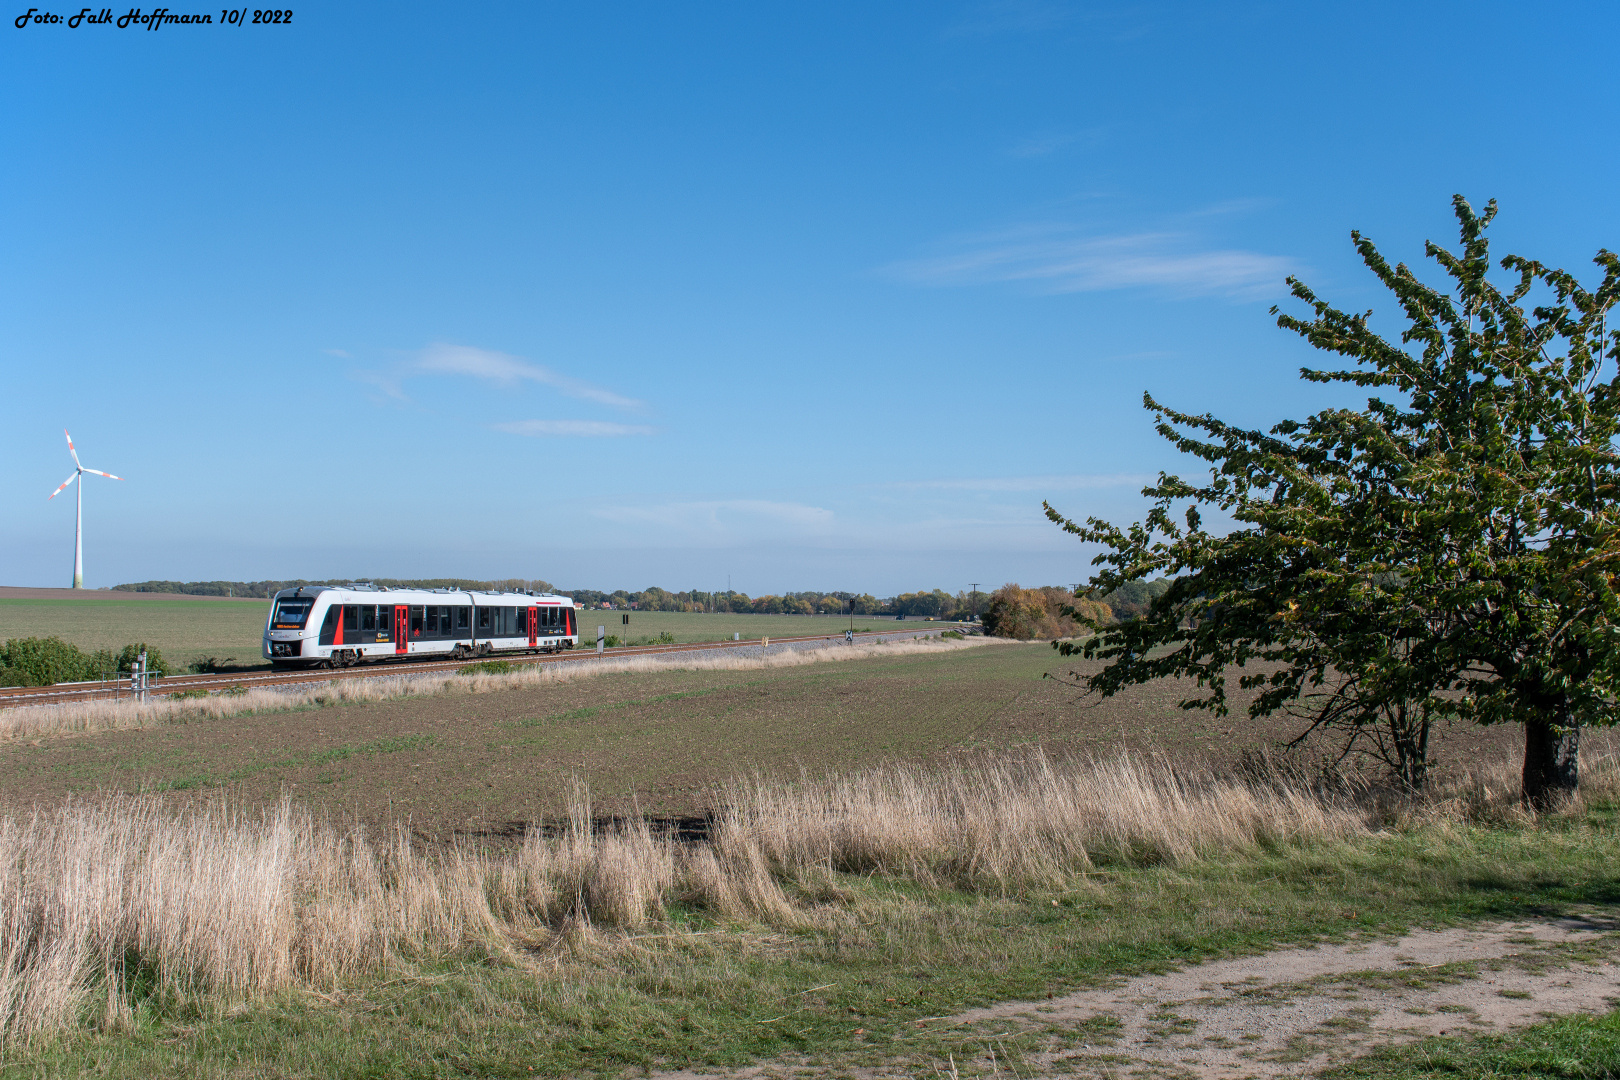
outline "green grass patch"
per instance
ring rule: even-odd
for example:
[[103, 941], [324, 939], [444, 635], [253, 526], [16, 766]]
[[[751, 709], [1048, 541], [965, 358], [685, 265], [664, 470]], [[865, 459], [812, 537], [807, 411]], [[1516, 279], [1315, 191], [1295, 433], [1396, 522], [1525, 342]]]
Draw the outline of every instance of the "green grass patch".
[[516, 666], [511, 662], [506, 660], [487, 660], [466, 665], [457, 669], [457, 673], [461, 675], [475, 675], [482, 674], [499, 675], [508, 674], [516, 670]]
[[379, 739], [366, 744], [341, 746], [310, 755], [305, 760], [305, 764], [320, 765], [345, 760], [357, 756], [394, 753], [405, 751], [426, 749], [435, 743], [435, 735], [423, 734]]
[[1601, 1016], [1572, 1016], [1548, 1021], [1505, 1035], [1429, 1038], [1405, 1046], [1384, 1048], [1362, 1059], [1322, 1074], [1323, 1080], [1492, 1080], [1511, 1077], [1526, 1080], [1607, 1080], [1620, 1076], [1620, 1010]]

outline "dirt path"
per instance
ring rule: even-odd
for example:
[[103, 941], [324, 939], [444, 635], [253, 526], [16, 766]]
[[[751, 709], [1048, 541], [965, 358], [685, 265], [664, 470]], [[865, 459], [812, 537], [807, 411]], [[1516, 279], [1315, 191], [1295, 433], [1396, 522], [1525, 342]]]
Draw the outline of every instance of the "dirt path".
[[976, 1048], [971, 1059], [880, 1065], [775, 1063], [727, 1074], [663, 1073], [660, 1080], [730, 1080], [743, 1078], [844, 1076], [864, 1078], [1013, 1075], [1026, 1080], [1047, 1076], [1170, 1077], [1233, 1080], [1304, 1076], [1383, 1046], [1430, 1036], [1500, 1031], [1536, 1022], [1546, 1015], [1604, 1011], [1620, 1005], [1620, 919], [1594, 916], [1416, 932], [1397, 940], [1366, 940], [1208, 963], [1169, 973], [1138, 977], [1040, 1002], [1013, 1002], [928, 1021], [935, 1029], [956, 1027]]

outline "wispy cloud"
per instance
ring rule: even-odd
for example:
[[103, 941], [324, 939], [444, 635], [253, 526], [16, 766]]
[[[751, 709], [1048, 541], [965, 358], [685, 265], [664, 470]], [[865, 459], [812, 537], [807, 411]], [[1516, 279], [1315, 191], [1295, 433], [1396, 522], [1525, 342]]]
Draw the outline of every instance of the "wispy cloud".
[[373, 387], [379, 397], [394, 401], [404, 401], [409, 400], [403, 389], [401, 377], [394, 372], [365, 369], [357, 369], [347, 372], [350, 379]]
[[1157, 478], [1148, 474], [1075, 474], [1065, 475], [940, 479], [898, 482], [889, 486], [903, 489], [924, 490], [928, 489], [997, 492], [1069, 491], [1145, 485]]
[[1182, 232], [1144, 232], [1106, 236], [1088, 235], [1070, 226], [1040, 224], [963, 240], [941, 255], [891, 264], [885, 271], [896, 277], [919, 285], [946, 286], [1006, 282], [1032, 282], [1055, 294], [1149, 287], [1183, 295], [1223, 295], [1238, 299], [1256, 299], [1282, 291], [1284, 278], [1298, 268], [1291, 258], [1237, 249], [1210, 249], [1202, 247], [1194, 235]]
[[330, 348], [323, 350], [326, 354], [337, 357], [346, 359], [351, 358], [351, 354], [343, 349]]
[[496, 430], [529, 437], [616, 437], [653, 435], [657, 430], [650, 426], [586, 420], [533, 420], [497, 423], [492, 425]]
[[509, 386], [528, 381], [549, 386], [568, 396], [628, 411], [644, 409], [644, 403], [612, 392], [515, 356], [495, 351], [445, 343], [436, 343], [422, 350], [412, 367], [415, 372], [467, 376]]

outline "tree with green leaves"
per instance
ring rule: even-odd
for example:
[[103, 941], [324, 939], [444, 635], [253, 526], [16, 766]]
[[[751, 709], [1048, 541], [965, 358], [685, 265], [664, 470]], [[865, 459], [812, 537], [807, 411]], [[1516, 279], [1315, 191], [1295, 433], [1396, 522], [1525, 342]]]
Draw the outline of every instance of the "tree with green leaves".
[[[1431, 765], [1428, 734], [1439, 722], [1518, 723], [1524, 727], [1523, 796], [1530, 805], [1544, 808], [1575, 789], [1581, 727], [1613, 723], [1620, 664], [1620, 521], [1614, 505], [1620, 482], [1620, 336], [1605, 321], [1620, 292], [1620, 259], [1603, 249], [1594, 258], [1603, 279], [1589, 290], [1571, 274], [1516, 255], [1499, 261], [1510, 280], [1495, 285], [1486, 234], [1496, 203], [1478, 214], [1458, 195], [1459, 252], [1429, 242], [1424, 250], [1450, 278], [1443, 289], [1424, 284], [1405, 264], [1391, 266], [1367, 237], [1351, 233], [1358, 254], [1397, 301], [1405, 325], [1397, 344], [1373, 332], [1370, 314], [1338, 311], [1293, 277], [1291, 294], [1310, 308], [1304, 317], [1273, 311], [1281, 327], [1352, 363], [1346, 370], [1301, 370], [1304, 379], [1373, 389], [1365, 409], [1333, 408], [1259, 432], [1144, 400], [1166, 440], [1211, 466], [1204, 484], [1164, 474], [1143, 493], [1153, 501], [1145, 520], [1123, 529], [1096, 518], [1078, 524], [1047, 505], [1047, 516], [1080, 539], [1101, 544], [1094, 595], [1163, 574], [1172, 581], [1144, 615], [1061, 649], [1108, 661], [1085, 681], [1104, 696], [1153, 678], [1192, 677], [1201, 690], [1182, 705], [1227, 711], [1227, 679], [1252, 692], [1251, 716], [1287, 710], [1346, 736], [1343, 747], [1378, 752], [1408, 785], [1421, 786]], [[1201, 515], [1212, 510], [1235, 524], [1225, 531], [1206, 529]]]

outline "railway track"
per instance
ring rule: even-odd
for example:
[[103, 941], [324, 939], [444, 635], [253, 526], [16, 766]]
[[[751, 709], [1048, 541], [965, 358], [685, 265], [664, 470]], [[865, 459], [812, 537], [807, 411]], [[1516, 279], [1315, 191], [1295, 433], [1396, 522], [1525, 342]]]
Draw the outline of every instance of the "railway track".
[[[483, 661], [476, 659], [451, 660], [391, 660], [347, 668], [176, 675], [165, 677], [148, 688], [148, 701], [199, 690], [213, 694], [239, 687], [245, 689], [455, 671]], [[599, 654], [587, 648], [548, 654], [495, 655], [483, 660], [503, 660], [514, 665], [589, 663], [633, 657], [687, 652], [734, 650], [762, 645], [762, 639], [771, 645], [844, 640], [842, 634], [622, 647]], [[0, 687], [0, 709], [31, 705], [54, 704], [92, 700], [129, 700], [133, 697], [126, 678], [101, 682], [59, 684], [46, 687]], [[933, 636], [955, 627], [951, 624], [936, 625], [927, 629], [857, 633], [854, 638], [866, 641]]]

